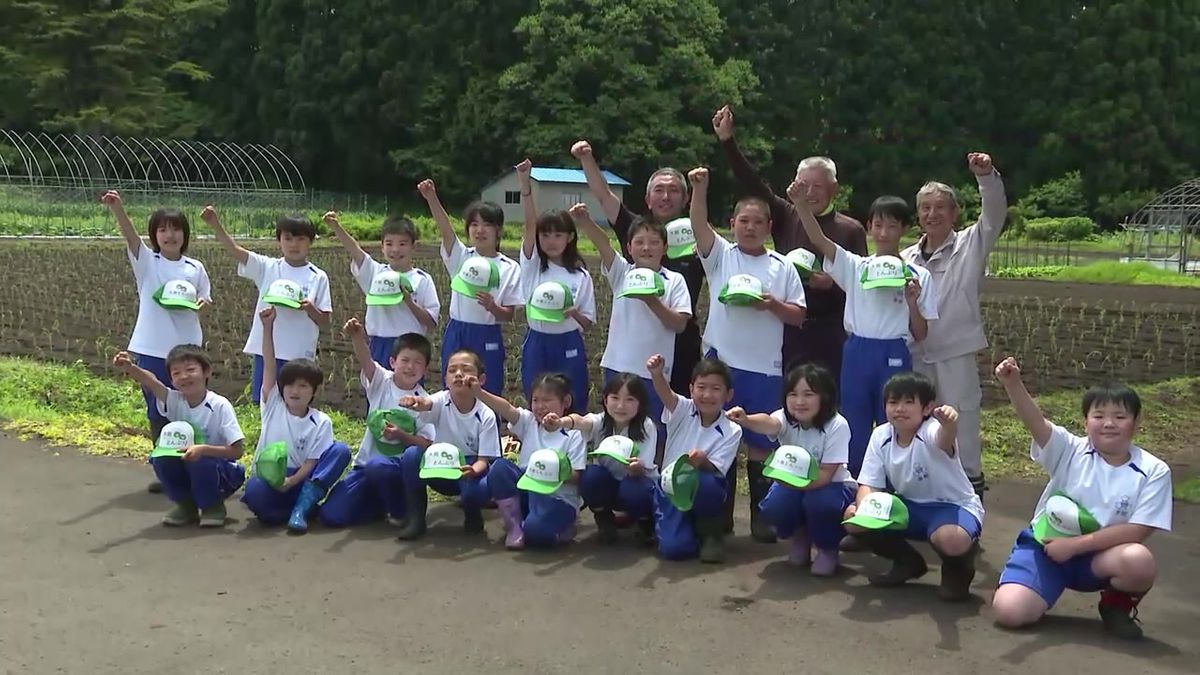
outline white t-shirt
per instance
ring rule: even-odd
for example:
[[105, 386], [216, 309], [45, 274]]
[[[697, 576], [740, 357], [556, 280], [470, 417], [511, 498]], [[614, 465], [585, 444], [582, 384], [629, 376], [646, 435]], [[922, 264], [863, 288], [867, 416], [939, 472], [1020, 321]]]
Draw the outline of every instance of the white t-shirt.
[[772, 313], [746, 306], [725, 305], [719, 301], [720, 291], [732, 276], [743, 274], [751, 275], [762, 282], [763, 291], [781, 302], [806, 307], [806, 298], [800, 277], [794, 266], [781, 254], [769, 250], [761, 255], [748, 255], [718, 234], [708, 256], [700, 258], [709, 282], [709, 312], [703, 338], [705, 344], [717, 351], [721, 360], [732, 368], [775, 376], [782, 373], [783, 321]]
[[[586, 468], [586, 450], [582, 434], [576, 430], [548, 431], [536, 421], [531, 411], [521, 408], [519, 412], [519, 420], [509, 428], [521, 443], [521, 448], [517, 466], [523, 470], [527, 467], [531, 455], [536, 451], [542, 449], [556, 449], [567, 456], [573, 470], [582, 471]], [[579, 509], [578, 485], [572, 483], [564, 483], [552, 496]]]
[[[861, 284], [861, 275], [874, 256], [861, 256], [839, 247], [832, 262], [827, 261], [824, 269], [847, 295], [843, 324], [847, 332], [864, 338], [881, 339], [910, 338], [909, 323], [909, 311], [904, 288], [886, 288], [864, 289]], [[918, 308], [922, 317], [929, 321], [938, 319], [937, 298], [931, 274], [923, 267], [908, 263], [921, 288], [918, 298]]]
[[419, 424], [433, 424], [437, 441], [449, 443], [462, 450], [466, 454], [468, 462], [473, 462], [477, 458], [497, 458], [501, 456], [501, 451], [496, 417], [494, 412], [484, 404], [477, 400], [473, 409], [465, 413], [460, 412], [451, 399], [449, 391], [443, 389], [430, 397], [432, 404], [432, 410], [419, 414]]
[[154, 297], [155, 293], [170, 281], [186, 280], [196, 288], [198, 298], [211, 301], [211, 284], [206, 269], [200, 261], [184, 256], [177, 261], [170, 261], [141, 242], [137, 257], [127, 250], [127, 254], [133, 270], [139, 301], [138, 314], [128, 349], [137, 354], [165, 359], [171, 349], [180, 344], [204, 345], [199, 312], [186, 309], [168, 309], [158, 304]]
[[[514, 307], [523, 305], [523, 297], [520, 290], [520, 270], [516, 261], [499, 252], [495, 257], [488, 258], [497, 264], [500, 274], [500, 286], [493, 294], [494, 300], [502, 307]], [[487, 325], [497, 324], [496, 318], [475, 300], [451, 291], [450, 318], [467, 323]], [[468, 248], [456, 239], [453, 250], [449, 254], [441, 247], [442, 258], [449, 275], [453, 278], [467, 259], [479, 255], [473, 247]], [[488, 344], [488, 350], [493, 351], [492, 346]], [[496, 345], [494, 349], [499, 350], [501, 345]]]
[[708, 459], [723, 476], [735, 460], [742, 436], [742, 428], [728, 419], [723, 410], [717, 421], [711, 426], [702, 426], [700, 415], [692, 400], [684, 397], [678, 397], [674, 413], [664, 406], [661, 419], [666, 426], [667, 437], [663, 461], [663, 466], [670, 466], [680, 456], [697, 449], [706, 452]]
[[841, 414], [835, 414], [824, 426], [823, 430], [814, 427], [806, 429], [798, 423], [789, 422], [782, 408], [772, 413], [771, 417], [782, 424], [782, 429], [779, 435], [769, 439], [783, 445], [794, 445], [804, 448], [821, 464], [841, 464], [832, 477], [831, 483], [854, 482], [846, 466], [849, 458], [849, 445], [851, 437], [851, 431], [847, 421]]
[[170, 421], [184, 421], [189, 422], [202, 431], [205, 437], [204, 444], [219, 446], [228, 446], [245, 439], [233, 407], [227, 398], [208, 390], [204, 399], [200, 405], [191, 407], [182, 393], [169, 388], [167, 400], [158, 402], [159, 412]]
[[[409, 333], [427, 334], [425, 327], [420, 323], [405, 302], [394, 305], [367, 305], [365, 318], [367, 334], [371, 336], [393, 338]], [[436, 323], [439, 319], [440, 305], [434, 280], [423, 270], [415, 268], [401, 274], [411, 283], [416, 304], [428, 311]], [[350, 269], [358, 284], [364, 293], [369, 293], [374, 279], [379, 273], [391, 270], [390, 266], [382, 264], [367, 256], [359, 266], [352, 260]]]
[[[310, 262], [295, 268], [282, 258], [271, 258], [250, 251], [246, 263], [238, 266], [238, 275], [251, 280], [257, 285], [259, 295], [252, 318], [252, 327], [244, 349], [245, 353], [262, 356], [262, 326], [258, 313], [268, 306], [261, 298], [275, 280], [287, 279], [300, 285], [303, 294], [319, 311], [328, 312], [332, 310], [329, 282], [326, 273]], [[319, 328], [303, 310], [277, 306], [273, 333], [277, 358], [283, 360], [302, 358], [316, 359]]]
[[[643, 301], [635, 298], [622, 298], [616, 297], [624, 290], [626, 274], [635, 267], [620, 256], [616, 256], [611, 266], [601, 270], [613, 291], [613, 299], [606, 345], [600, 367], [619, 372], [630, 372], [646, 379], [651, 378], [646, 363], [650, 356], [660, 353], [664, 358], [664, 376], [670, 381], [675, 348], [676, 333], [665, 326]], [[690, 297], [686, 281], [681, 274], [662, 267], [659, 272], [663, 279], [666, 292], [660, 299], [668, 309], [691, 316], [692, 312]]]
[[305, 461], [318, 459], [334, 442], [332, 423], [328, 415], [310, 407], [303, 417], [294, 416], [287, 409], [286, 404], [277, 387], [272, 387], [260, 407], [261, 431], [256, 448], [254, 459], [268, 445], [281, 441], [287, 443], [288, 453], [288, 468], [293, 469], [299, 468]]
[[1087, 438], [1074, 435], [1060, 426], [1052, 424], [1052, 435], [1044, 449], [1031, 441], [1030, 457], [1050, 473], [1050, 480], [1038, 501], [1032, 523], [1043, 513], [1046, 502], [1055, 492], [1061, 492], [1091, 513], [1102, 527], [1128, 523], [1147, 526], [1166, 531], [1171, 531], [1173, 510], [1170, 466], [1138, 446], [1132, 446], [1130, 460], [1121, 466], [1110, 465], [1092, 448]]
[[[594, 286], [589, 270], [584, 266], [575, 273], [556, 263], [549, 262], [546, 271], [541, 271], [541, 259], [535, 247], [532, 257], [527, 258], [522, 250], [520, 257], [520, 277], [523, 304], [528, 302], [537, 286], [546, 282], [558, 282], [570, 289], [574, 304], [583, 315], [594, 322], [596, 317]], [[582, 330], [577, 321], [571, 318], [559, 323], [548, 322], [526, 318], [530, 329], [549, 334], [562, 334]]]
[[[392, 372], [377, 364], [372, 379], [368, 381], [360, 371], [360, 382], [364, 388], [369, 411], [395, 409], [399, 407], [399, 400], [405, 396], [427, 397], [429, 393], [419, 384], [413, 389], [402, 389], [395, 384]], [[355, 466], [363, 466], [376, 452], [374, 436], [367, 429], [354, 460]], [[416, 435], [432, 441], [436, 440], [436, 430], [434, 424], [418, 417]]]
[[[643, 441], [635, 441], [641, 447], [637, 460], [646, 470], [646, 476], [654, 480], [658, 475], [655, 459], [658, 429], [653, 420], [647, 417], [643, 424]], [[603, 432], [603, 413], [591, 413], [584, 416], [591, 424], [591, 431], [586, 437], [587, 446], [593, 450], [607, 437]], [[609, 470], [618, 480], [626, 477], [628, 473], [627, 466], [613, 459], [601, 456], [596, 459], [597, 463]], [[614, 428], [610, 435], [628, 436], [628, 428]]]
[[899, 448], [891, 423], [885, 423], [875, 428], [868, 443], [857, 483], [879, 490], [885, 490], [889, 482], [896, 494], [916, 503], [951, 503], [962, 507], [976, 517], [982, 526], [984, 519], [983, 503], [974, 491], [964, 470], [958, 452], [952, 457], [935, 445], [935, 440], [940, 424], [932, 417], [922, 423], [909, 447]]

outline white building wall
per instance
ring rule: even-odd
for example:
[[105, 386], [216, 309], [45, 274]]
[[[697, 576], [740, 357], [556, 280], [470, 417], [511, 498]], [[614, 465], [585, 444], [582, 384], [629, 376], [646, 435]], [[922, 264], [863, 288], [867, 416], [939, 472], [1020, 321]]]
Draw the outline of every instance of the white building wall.
[[[592, 195], [585, 184], [533, 181], [533, 195], [539, 213], [550, 209], [566, 209], [581, 201], [587, 205], [594, 219], [601, 225], [607, 225], [607, 219], [599, 203]], [[481, 194], [481, 200], [491, 201], [501, 206], [504, 212], [506, 225], [510, 224], [521, 226], [524, 221], [524, 213], [521, 199], [519, 181], [514, 170], [487, 187]], [[613, 186], [613, 190], [618, 198], [623, 198], [623, 186]]]

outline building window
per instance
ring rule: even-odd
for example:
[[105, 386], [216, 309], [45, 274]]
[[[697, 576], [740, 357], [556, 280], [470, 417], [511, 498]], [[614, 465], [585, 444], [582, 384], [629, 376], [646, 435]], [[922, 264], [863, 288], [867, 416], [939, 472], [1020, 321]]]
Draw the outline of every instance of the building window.
[[516, 205], [521, 203], [521, 195], [519, 191], [505, 191], [505, 205]]
[[577, 204], [583, 202], [581, 193], [563, 193], [564, 209], [568, 209]]

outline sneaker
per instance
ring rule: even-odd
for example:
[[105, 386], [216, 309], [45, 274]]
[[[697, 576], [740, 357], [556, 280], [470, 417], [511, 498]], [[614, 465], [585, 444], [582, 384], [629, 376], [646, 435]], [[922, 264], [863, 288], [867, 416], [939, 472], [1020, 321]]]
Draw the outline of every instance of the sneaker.
[[149, 483], [147, 487], [147, 492], [151, 494], [159, 494], [163, 493], [163, 488], [162, 483], [156, 480]]
[[478, 510], [470, 510], [464, 509], [464, 514], [463, 529], [465, 533], [474, 534], [485, 532], [485, 527], [482, 513]]
[[1107, 590], [1102, 592], [1098, 610], [1105, 630], [1116, 637], [1127, 640], [1138, 640], [1143, 638], [1144, 632], [1137, 617], [1137, 607], [1140, 597], [1114, 590]]
[[611, 510], [593, 511], [593, 516], [598, 532], [599, 543], [606, 545], [610, 545], [616, 542], [618, 538], [618, 529], [615, 515]]
[[195, 505], [189, 502], [181, 502], [173, 505], [171, 509], [163, 516], [162, 521], [163, 525], [174, 527], [178, 527], [190, 525], [198, 523], [200, 519]]
[[817, 556], [813, 561], [811, 567], [811, 574], [815, 576], [824, 577], [830, 577], [835, 575], [839, 566], [839, 551], [836, 549], [818, 549]]
[[890, 570], [884, 573], [869, 576], [868, 581], [870, 585], [878, 587], [894, 587], [902, 585], [911, 580], [919, 578], [927, 573], [928, 569], [926, 561], [917, 553], [915, 556], [905, 556], [895, 559]]
[[222, 502], [217, 503], [200, 511], [199, 524], [202, 527], [224, 527], [227, 516], [226, 505]]

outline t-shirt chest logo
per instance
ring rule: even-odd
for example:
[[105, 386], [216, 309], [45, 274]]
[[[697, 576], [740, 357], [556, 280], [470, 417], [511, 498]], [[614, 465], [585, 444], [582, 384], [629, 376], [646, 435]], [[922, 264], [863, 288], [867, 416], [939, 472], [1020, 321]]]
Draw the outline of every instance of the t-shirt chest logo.
[[1126, 518], [1132, 515], [1133, 507], [1131, 498], [1127, 495], [1123, 495], [1115, 502], [1114, 513], [1117, 515]]
[[917, 481], [923, 481], [929, 477], [929, 472], [927, 468], [922, 464], [918, 464], [920, 463], [914, 465], [913, 473]]
[[478, 449], [478, 437], [475, 435], [470, 435], [465, 438], [465, 444], [472, 454], [477, 453]]

